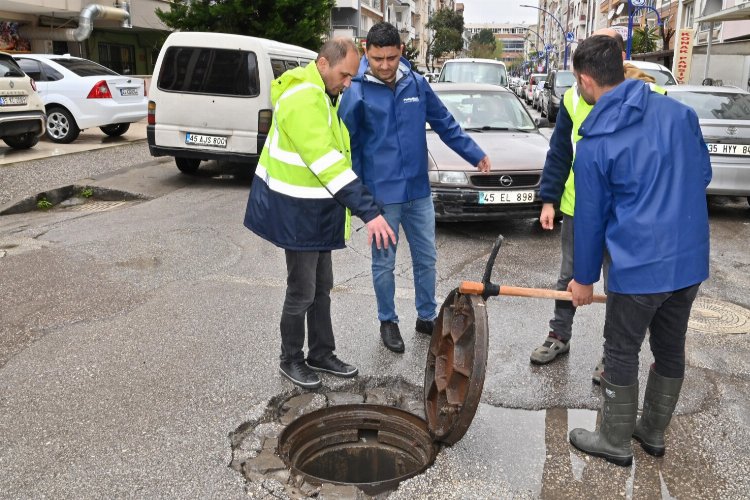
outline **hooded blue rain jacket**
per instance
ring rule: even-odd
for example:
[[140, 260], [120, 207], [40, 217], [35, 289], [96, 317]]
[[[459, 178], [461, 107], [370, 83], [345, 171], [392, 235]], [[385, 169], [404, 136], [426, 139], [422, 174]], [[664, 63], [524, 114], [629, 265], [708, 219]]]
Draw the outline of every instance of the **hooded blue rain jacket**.
[[428, 123], [447, 145], [473, 166], [477, 164], [486, 156], [479, 146], [465, 133], [422, 76], [412, 72], [407, 59], [401, 59], [394, 89], [368, 73], [369, 66], [367, 58], [363, 56], [358, 73], [351, 85], [343, 94], [338, 113], [349, 130], [352, 148], [352, 162], [355, 173], [370, 190], [375, 199], [384, 204], [402, 203], [430, 196], [431, 192], [428, 176], [427, 148], [425, 124]]
[[600, 98], [582, 125], [574, 165], [576, 198], [574, 237], [574, 279], [583, 285], [598, 281], [605, 244], [612, 260], [608, 278], [608, 290], [623, 294], [645, 294], [675, 291], [704, 281], [709, 275], [709, 229], [705, 191], [712, 175], [708, 151], [703, 139], [696, 113], [690, 108], [670, 98], [651, 91], [648, 85], [638, 80], [626, 80]]

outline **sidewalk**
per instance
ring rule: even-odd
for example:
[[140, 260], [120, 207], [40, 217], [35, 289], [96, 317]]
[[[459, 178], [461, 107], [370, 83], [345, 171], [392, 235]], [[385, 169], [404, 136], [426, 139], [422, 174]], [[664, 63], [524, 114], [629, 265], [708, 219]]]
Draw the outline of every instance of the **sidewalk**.
[[7, 164], [80, 152], [117, 146], [146, 139], [146, 118], [131, 125], [129, 129], [122, 137], [110, 137], [105, 134], [97, 127], [84, 130], [76, 140], [69, 144], [58, 144], [50, 141], [45, 135], [36, 146], [27, 150], [16, 150], [7, 146], [4, 142], [0, 141], [0, 166]]

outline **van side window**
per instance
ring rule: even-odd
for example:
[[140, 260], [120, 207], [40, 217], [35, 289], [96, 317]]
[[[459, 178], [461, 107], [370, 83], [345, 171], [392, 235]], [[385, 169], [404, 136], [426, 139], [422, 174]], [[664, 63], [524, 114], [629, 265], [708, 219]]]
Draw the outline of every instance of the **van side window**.
[[254, 52], [236, 50], [173, 46], [167, 49], [157, 81], [158, 88], [162, 90], [220, 95], [257, 96], [260, 88], [257, 58]]
[[271, 64], [274, 77], [277, 78], [283, 74], [287, 69], [285, 64], [283, 60], [275, 59], [271, 59]]

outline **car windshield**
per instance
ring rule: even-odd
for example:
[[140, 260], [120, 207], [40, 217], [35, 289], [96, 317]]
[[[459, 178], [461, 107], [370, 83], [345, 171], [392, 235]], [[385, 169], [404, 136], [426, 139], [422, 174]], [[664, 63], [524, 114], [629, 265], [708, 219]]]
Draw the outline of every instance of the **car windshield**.
[[559, 71], [556, 76], [555, 83], [556, 87], [560, 88], [567, 87], [571, 87], [575, 82], [574, 76], [572, 72], [564, 71]]
[[689, 106], [695, 110], [699, 118], [704, 119], [745, 120], [750, 120], [750, 94], [746, 93], [723, 92], [719, 91], [705, 92], [682, 91], [680, 92], [668, 92], [669, 96]]
[[119, 74], [110, 69], [88, 60], [73, 58], [53, 58], [51, 60], [71, 71], [77, 75], [82, 77], [89, 76], [98, 76], [102, 75], [115, 76], [119, 76]]
[[671, 74], [665, 71], [656, 69], [651, 69], [639, 68], [644, 72], [651, 76], [655, 79], [655, 83], [660, 86], [675, 85], [677, 84], [671, 75]]
[[504, 86], [507, 85], [507, 74], [505, 66], [501, 64], [472, 62], [452, 62], [445, 65], [440, 77], [440, 82], [469, 83], [484, 83]]
[[438, 96], [461, 126], [462, 128], [481, 129], [505, 129], [531, 131], [537, 129], [531, 117], [516, 96], [509, 92], [480, 91], [476, 92], [466, 91], [452, 91], [439, 91]]
[[0, 58], [0, 76], [5, 77], [23, 77], [24, 73], [13, 59], [7, 56], [1, 55]]

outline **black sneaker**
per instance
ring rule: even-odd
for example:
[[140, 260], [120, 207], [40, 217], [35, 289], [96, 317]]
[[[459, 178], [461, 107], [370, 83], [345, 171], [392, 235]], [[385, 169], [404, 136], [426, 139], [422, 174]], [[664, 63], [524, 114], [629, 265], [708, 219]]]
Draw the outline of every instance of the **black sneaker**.
[[427, 335], [432, 335], [434, 330], [434, 320], [427, 320], [417, 319], [415, 329], [418, 332]]
[[281, 362], [279, 369], [281, 374], [300, 387], [307, 389], [315, 389], [321, 387], [321, 381], [318, 375], [312, 371], [305, 362], [300, 360], [301, 361]]
[[391, 351], [398, 353], [404, 352], [405, 346], [397, 323], [390, 321], [382, 321], [380, 328], [381, 337], [384, 344]]
[[312, 370], [329, 373], [339, 377], [348, 378], [355, 377], [358, 373], [358, 368], [343, 362], [332, 353], [330, 355], [320, 360], [307, 359], [307, 363]]

